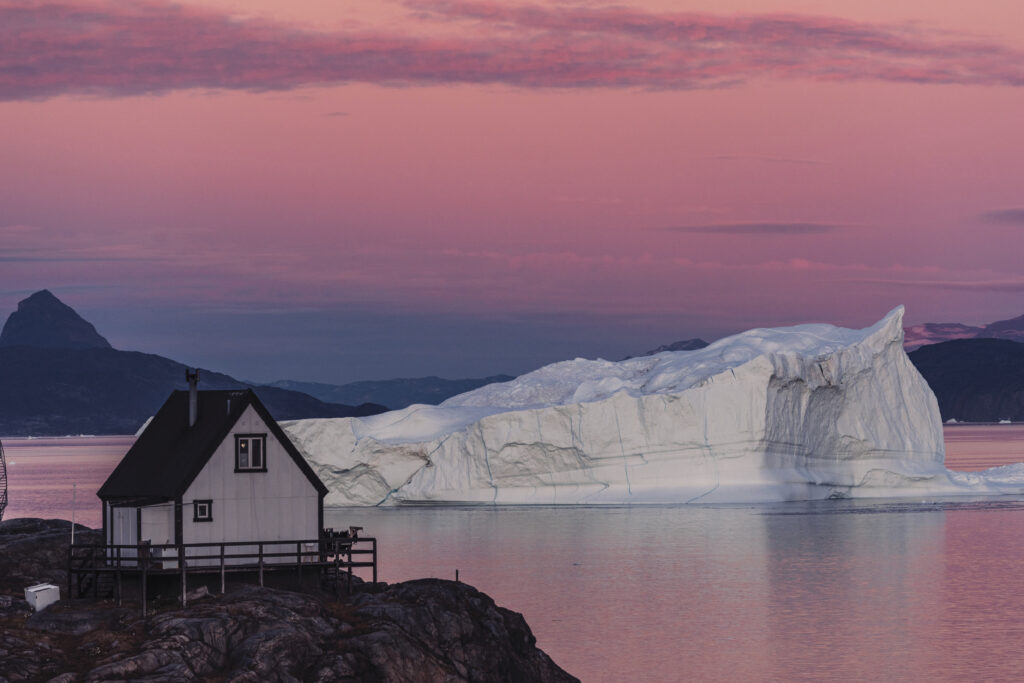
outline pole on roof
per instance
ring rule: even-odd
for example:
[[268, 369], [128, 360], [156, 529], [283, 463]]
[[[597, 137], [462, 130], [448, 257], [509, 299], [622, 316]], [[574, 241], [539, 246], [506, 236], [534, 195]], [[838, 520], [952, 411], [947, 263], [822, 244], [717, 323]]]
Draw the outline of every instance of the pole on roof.
[[197, 367], [194, 371], [186, 369], [186, 377], [189, 387], [189, 428], [195, 424], [197, 417], [198, 400], [197, 391], [197, 386], [199, 379], [199, 370]]
[[73, 483], [72, 515], [71, 538], [71, 544], [74, 545], [75, 525], [76, 501], [77, 487], [77, 483]]

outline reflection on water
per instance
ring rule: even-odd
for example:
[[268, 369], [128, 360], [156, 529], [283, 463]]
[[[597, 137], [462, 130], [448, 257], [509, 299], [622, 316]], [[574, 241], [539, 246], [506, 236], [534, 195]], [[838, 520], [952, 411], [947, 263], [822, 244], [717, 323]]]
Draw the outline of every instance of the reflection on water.
[[951, 469], [962, 471], [975, 471], [1024, 461], [1024, 423], [1006, 425], [986, 424], [967, 424], [947, 425], [944, 429], [944, 438], [946, 449], [946, 466]]
[[[585, 681], [770, 680], [843, 680], [1016, 679], [1024, 659], [1019, 647], [1024, 631], [1024, 501], [1010, 498], [953, 502], [917, 501], [824, 501], [763, 506], [567, 507], [435, 507], [327, 510], [325, 524], [336, 527], [358, 525], [379, 538], [381, 579], [393, 581], [430, 576], [461, 578], [526, 616], [541, 645], [562, 666]], [[9, 516], [70, 517], [72, 482], [78, 482], [78, 520], [96, 527], [100, 516], [95, 491], [134, 441], [130, 436], [82, 439], [4, 439], [12, 488]], [[963, 470], [1020, 461], [1024, 452], [1024, 426], [955, 426], [946, 429], [949, 465]]]
[[1024, 623], [1024, 578], [1018, 568], [1024, 557], [1024, 502], [933, 503], [824, 501], [767, 506], [592, 508], [500, 508], [332, 509], [326, 519], [332, 526], [360, 525], [380, 539], [381, 578], [389, 582], [424, 576], [460, 577], [526, 617], [543, 648], [561, 665], [585, 681], [768, 680], [947, 680], [1016, 679], [1024, 654], [1018, 654]]
[[135, 440], [133, 436], [104, 436], [100, 437], [27, 438], [2, 438], [8, 470], [9, 504], [3, 518], [32, 517], [71, 519], [73, 498], [75, 500], [75, 521], [91, 527], [101, 526], [101, 508], [96, 492]]

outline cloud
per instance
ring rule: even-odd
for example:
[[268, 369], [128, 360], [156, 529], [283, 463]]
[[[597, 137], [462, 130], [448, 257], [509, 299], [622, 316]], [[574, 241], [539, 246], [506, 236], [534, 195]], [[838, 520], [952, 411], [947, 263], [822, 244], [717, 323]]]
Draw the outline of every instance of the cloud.
[[84, 262], [135, 262], [155, 260], [151, 259], [124, 257], [116, 257], [112, 256], [106, 257], [70, 257], [48, 256], [9, 256], [5, 255], [0, 257], [0, 263], [61, 263]]
[[805, 235], [829, 233], [840, 227], [833, 224], [797, 222], [760, 222], [758, 223], [743, 223], [685, 226], [665, 228], [669, 231], [691, 233], [727, 234], [764, 235]]
[[1024, 292], [1024, 279], [1012, 278], [1011, 279], [966, 281], [962, 280], [919, 280], [875, 279], [863, 279], [849, 280], [852, 282], [909, 288], [917, 288], [941, 290], [953, 290], [1009, 293]]
[[806, 159], [796, 159], [780, 157], [773, 157], [753, 155], [732, 154], [734, 155], [717, 155], [706, 158], [716, 161], [749, 161], [772, 164], [799, 165], [805, 165], [809, 166], [823, 164], [819, 161]]
[[[407, 22], [386, 29], [316, 32], [271, 20], [239, 19], [212, 9], [144, 0], [129, 2], [77, 0], [0, 0], [0, 100], [42, 99], [71, 93], [106, 97], [155, 94], [188, 88], [266, 91], [355, 82], [395, 85], [500, 84], [529, 88], [632, 87], [678, 89], [726, 87], [761, 77], [845, 81], [867, 80], [937, 84], [1024, 85], [1024, 53], [999, 44], [951, 37], [948, 32], [928, 31], [900, 24], [873, 24], [805, 15], [724, 15], [643, 11], [620, 7], [514, 5], [492, 2], [415, 2]], [[454, 26], [454, 31], [430, 32], [440, 22]]]
[[982, 214], [982, 219], [988, 222], [1007, 225], [1019, 225], [1024, 226], [1024, 208], [1014, 208], [1012, 209], [994, 210]]

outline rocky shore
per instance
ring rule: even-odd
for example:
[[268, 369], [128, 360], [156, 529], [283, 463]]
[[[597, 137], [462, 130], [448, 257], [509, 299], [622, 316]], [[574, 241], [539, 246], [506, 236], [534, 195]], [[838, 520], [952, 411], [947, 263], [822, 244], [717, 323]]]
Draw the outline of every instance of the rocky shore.
[[[120, 608], [111, 601], [63, 601], [35, 614], [22, 597], [25, 586], [45, 581], [66, 588], [66, 551], [71, 524], [61, 520], [15, 519], [0, 523], [0, 681], [49, 681], [53, 682], [217, 680], [221, 681], [577, 681], [537, 648], [535, 637], [521, 615], [496, 605], [490, 597], [465, 584], [428, 578], [396, 584], [358, 584], [342, 597], [315, 587], [299, 592], [237, 584], [222, 596], [199, 589], [186, 610], [169, 601], [159, 605], [143, 620], [139, 606], [126, 601]], [[78, 526], [83, 542], [99, 534]]]

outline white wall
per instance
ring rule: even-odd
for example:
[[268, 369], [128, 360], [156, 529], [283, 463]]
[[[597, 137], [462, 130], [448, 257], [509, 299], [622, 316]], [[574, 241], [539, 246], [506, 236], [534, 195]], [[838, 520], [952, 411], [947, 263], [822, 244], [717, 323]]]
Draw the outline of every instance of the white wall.
[[[135, 546], [138, 542], [138, 507], [111, 507], [109, 522], [109, 541], [111, 545], [128, 545]], [[125, 558], [134, 558], [138, 552], [133, 548], [122, 548], [118, 550], [110, 550], [108, 555], [111, 559], [118, 557], [122, 558], [122, 566], [133, 566], [133, 560], [124, 561]]]
[[170, 502], [157, 505], [142, 507], [141, 541], [148, 540], [157, 545], [162, 544], [174, 543], [174, 502]]
[[[319, 497], [317, 491], [270, 431], [251, 405], [246, 410], [185, 493], [182, 500], [183, 543], [317, 539], [319, 535]], [[266, 472], [235, 472], [235, 434], [257, 434], [266, 433]], [[211, 522], [193, 522], [193, 500], [213, 500]], [[294, 557], [277, 560], [295, 562]]]

